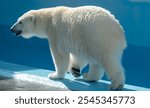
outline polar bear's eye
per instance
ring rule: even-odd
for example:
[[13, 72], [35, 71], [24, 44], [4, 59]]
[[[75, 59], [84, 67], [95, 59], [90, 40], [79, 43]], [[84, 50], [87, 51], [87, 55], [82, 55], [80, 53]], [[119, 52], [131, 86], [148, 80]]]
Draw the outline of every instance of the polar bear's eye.
[[21, 20], [20, 22], [19, 20], [19, 24], [22, 24]]

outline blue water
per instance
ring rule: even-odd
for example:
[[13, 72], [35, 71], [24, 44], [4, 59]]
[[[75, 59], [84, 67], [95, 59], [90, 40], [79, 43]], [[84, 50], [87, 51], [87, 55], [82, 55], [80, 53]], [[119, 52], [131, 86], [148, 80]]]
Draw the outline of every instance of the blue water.
[[[150, 88], [150, 32], [150, 19], [149, 21], [150, 15], [150, 3], [144, 2], [130, 2], [130, 0], [74, 0], [33, 0], [27, 1], [11, 0], [2, 0], [0, 6], [0, 12], [4, 14], [0, 18], [0, 61], [4, 61], [12, 63], [20, 64], [24, 65], [52, 70], [54, 70], [54, 65], [50, 53], [47, 40], [43, 40], [35, 38], [29, 39], [31, 40], [26, 40], [21, 37], [16, 37], [9, 31], [10, 27], [17, 19], [21, 15], [27, 11], [33, 9], [63, 5], [68, 6], [94, 5], [103, 7], [107, 9], [113, 13], [117, 19], [118, 19], [125, 30], [127, 40], [128, 44], [128, 48], [125, 51], [123, 58], [123, 64], [125, 68], [126, 72], [125, 71], [126, 77], [126, 83]], [[103, 78], [106, 79], [106, 77]]]
[[[0, 44], [1, 42], [0, 49], [1, 49], [0, 54], [0, 60], [2, 61], [6, 61], [12, 63], [20, 64], [24, 65], [29, 66], [46, 69], [53, 70], [54, 70], [54, 66], [50, 53], [47, 40], [42, 40], [37, 38], [33, 38], [29, 40], [26, 40], [21, 37], [15, 37], [9, 30], [10, 26], [5, 26], [1, 25], [0, 28], [0, 35], [1, 33], [0, 40]], [[150, 88], [150, 70], [149, 66], [150, 56], [150, 47], [143, 47], [130, 44], [129, 44], [127, 49], [125, 51], [123, 58], [123, 64], [125, 68], [126, 72], [126, 83], [144, 87]]]

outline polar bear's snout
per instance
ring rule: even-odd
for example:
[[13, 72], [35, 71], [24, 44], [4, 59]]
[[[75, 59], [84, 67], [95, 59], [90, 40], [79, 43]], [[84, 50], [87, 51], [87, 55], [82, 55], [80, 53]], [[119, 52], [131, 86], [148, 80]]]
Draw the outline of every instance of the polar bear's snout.
[[13, 35], [17, 35], [16, 36], [21, 34], [23, 32], [21, 30], [17, 30], [12, 28], [10, 30], [15, 34]]
[[18, 29], [20, 28], [18, 24], [19, 23], [15, 23], [10, 29], [14, 34], [15, 35], [17, 36], [22, 34], [22, 30]]

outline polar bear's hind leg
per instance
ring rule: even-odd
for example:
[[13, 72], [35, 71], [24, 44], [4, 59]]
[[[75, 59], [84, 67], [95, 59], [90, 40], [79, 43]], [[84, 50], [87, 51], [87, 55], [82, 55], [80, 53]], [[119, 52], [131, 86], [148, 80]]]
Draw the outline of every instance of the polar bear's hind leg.
[[70, 61], [69, 72], [71, 72], [74, 77], [80, 77], [81, 75], [80, 71], [81, 71], [82, 68], [86, 65], [86, 61], [85, 60], [78, 57], [79, 56], [74, 56], [76, 55], [70, 53]]
[[84, 73], [83, 75], [83, 79], [87, 81], [96, 81], [100, 80], [103, 76], [104, 72], [104, 70], [102, 66], [103, 65], [101, 65], [98, 63], [90, 63], [89, 66], [90, 64], [89, 72], [88, 73]]
[[75, 77], [80, 77], [81, 76], [80, 69], [73, 67], [72, 66], [71, 71], [72, 75]]

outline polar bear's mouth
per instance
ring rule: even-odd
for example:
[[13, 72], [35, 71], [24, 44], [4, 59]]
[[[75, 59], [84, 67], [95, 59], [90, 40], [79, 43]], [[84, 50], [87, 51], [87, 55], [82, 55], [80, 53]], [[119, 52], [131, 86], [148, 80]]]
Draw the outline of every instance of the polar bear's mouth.
[[17, 35], [16, 36], [21, 34], [23, 32], [20, 30], [15, 30], [12, 26], [10, 30], [15, 34], [13, 35]]
[[20, 31], [17, 31], [13, 34], [17, 36], [21, 34], [22, 33], [21, 29]]

